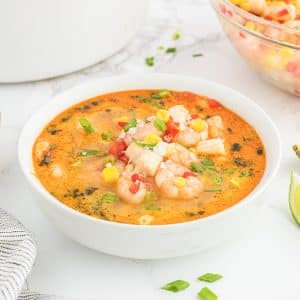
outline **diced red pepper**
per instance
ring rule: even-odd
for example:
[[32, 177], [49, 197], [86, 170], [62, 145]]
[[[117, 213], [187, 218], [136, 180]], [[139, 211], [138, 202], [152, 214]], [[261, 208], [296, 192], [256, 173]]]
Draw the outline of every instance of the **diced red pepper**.
[[139, 191], [140, 187], [140, 181], [135, 181], [137, 182], [134, 182], [130, 185], [129, 190], [132, 194], [135, 194]]
[[199, 115], [197, 114], [192, 114], [191, 117], [193, 119], [198, 119], [199, 117]]
[[269, 21], [272, 21], [273, 19], [273, 17], [269, 15], [268, 15], [263, 18]]
[[208, 99], [208, 104], [210, 108], [219, 108], [223, 106], [217, 101], [213, 99]]
[[198, 176], [194, 173], [189, 171], [185, 171], [187, 172], [184, 172], [183, 177], [186, 178], [192, 176], [193, 177], [195, 177]]
[[242, 38], [246, 38], [246, 36], [243, 32], [239, 32], [239, 36]]
[[126, 124], [127, 125], [128, 122], [124, 122], [120, 121], [119, 123], [118, 121], [118, 125], [123, 128]]
[[227, 14], [228, 16], [232, 17], [233, 16], [233, 12], [229, 10], [228, 9]]
[[140, 181], [141, 181], [141, 178], [139, 174], [138, 173], [134, 173], [131, 177], [131, 179], [133, 182]]
[[120, 139], [116, 141], [111, 145], [111, 147], [108, 152], [109, 152], [109, 154], [113, 155], [118, 158], [120, 158], [123, 154], [124, 156], [124, 152], [127, 148], [127, 145], [124, 140], [125, 139]]

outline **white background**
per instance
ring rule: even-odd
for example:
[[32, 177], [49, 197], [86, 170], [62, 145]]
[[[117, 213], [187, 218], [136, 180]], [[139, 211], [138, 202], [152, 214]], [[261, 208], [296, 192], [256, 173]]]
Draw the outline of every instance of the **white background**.
[[[206, 272], [217, 272], [225, 275], [222, 280], [209, 286], [219, 295], [220, 300], [298, 300], [300, 296], [299, 274], [300, 266], [300, 231], [291, 219], [288, 209], [288, 184], [290, 169], [300, 170], [300, 162], [292, 152], [291, 147], [294, 143], [300, 142], [300, 99], [281, 92], [264, 82], [250, 69], [231, 47], [222, 32], [212, 10], [206, 1], [188, 0], [152, 0], [151, 5], [150, 16], [136, 38], [121, 52], [107, 61], [77, 73], [55, 79], [33, 83], [13, 85], [0, 85], [0, 109], [2, 116], [0, 134], [0, 206], [17, 217], [34, 233], [38, 246], [38, 256], [28, 283], [30, 289], [82, 299], [97, 299], [114, 300], [118, 299], [145, 300], [197, 299], [196, 294], [204, 285], [196, 280], [196, 277]], [[91, 78], [97, 78], [105, 75], [139, 71], [149, 72], [150, 68], [144, 65], [144, 58], [153, 54], [157, 55], [156, 66], [153, 71], [158, 71], [198, 76], [225, 84], [249, 96], [263, 108], [272, 118], [280, 130], [283, 146], [283, 156], [279, 174], [262, 197], [265, 206], [252, 225], [251, 231], [240, 240], [203, 253], [181, 258], [156, 261], [137, 261], [108, 256], [85, 248], [71, 241], [55, 229], [44, 217], [36, 205], [32, 195], [18, 165], [16, 151], [18, 135], [25, 121], [36, 110], [51, 99], [53, 95], [69, 87]], [[191, 283], [191, 288], [181, 293], [171, 294], [159, 289], [163, 284], [176, 279], [185, 279]], [[160, 45], [178, 47], [178, 53], [175, 57], [158, 54], [156, 48]], [[169, 41], [172, 33], [178, 30], [183, 37], [177, 42]], [[192, 53], [203, 53], [203, 57], [193, 58]]]

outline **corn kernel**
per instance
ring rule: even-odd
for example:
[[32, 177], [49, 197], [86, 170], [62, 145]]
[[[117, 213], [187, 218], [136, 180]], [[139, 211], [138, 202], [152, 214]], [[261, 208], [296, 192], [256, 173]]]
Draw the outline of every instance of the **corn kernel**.
[[231, 0], [231, 2], [235, 5], [240, 5], [241, 1], [242, 0]]
[[148, 144], [155, 145], [161, 141], [161, 138], [158, 136], [154, 134], [148, 134], [145, 138], [143, 142], [146, 144]]
[[153, 216], [149, 215], [144, 215], [142, 216], [138, 219], [139, 223], [139, 224], [143, 225], [147, 225], [151, 224], [152, 220], [153, 220]]
[[256, 26], [254, 22], [252, 22], [248, 21], [247, 23], [246, 21], [245, 28], [246, 28], [250, 30], [255, 30], [256, 28]]
[[190, 149], [189, 147], [190, 152], [197, 153], [197, 151], [195, 147], [191, 147]]
[[291, 58], [294, 54], [294, 50], [284, 47], [285, 48], [280, 49], [279, 54], [281, 56], [283, 57], [281, 58]]
[[179, 188], [180, 188], [184, 187], [187, 183], [185, 178], [181, 177], [177, 177], [174, 181], [174, 185], [178, 187]]
[[130, 119], [126, 116], [120, 116], [122, 117], [114, 118], [113, 121], [116, 122], [128, 122], [129, 120]]
[[207, 127], [207, 125], [205, 121], [200, 119], [195, 119], [197, 120], [192, 120], [190, 124], [191, 128], [198, 132], [200, 132], [206, 129]]
[[169, 112], [167, 110], [163, 109], [159, 109], [156, 114], [157, 119], [161, 120], [165, 122], [167, 122], [169, 119]]
[[230, 180], [230, 182], [234, 187], [239, 188], [240, 186], [240, 184], [238, 180], [233, 178]]
[[105, 182], [110, 184], [115, 183], [118, 181], [119, 177], [119, 171], [115, 166], [111, 166], [103, 169], [101, 173], [104, 181]]

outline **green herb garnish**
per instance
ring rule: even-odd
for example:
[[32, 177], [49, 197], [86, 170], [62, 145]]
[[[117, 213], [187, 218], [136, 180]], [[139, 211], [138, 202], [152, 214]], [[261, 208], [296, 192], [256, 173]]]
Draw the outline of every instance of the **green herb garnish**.
[[205, 189], [204, 192], [220, 192], [223, 190], [221, 189], [216, 188], [214, 189]]
[[216, 167], [215, 166], [213, 161], [209, 159], [205, 158], [204, 157], [201, 161], [196, 163], [196, 162], [191, 163], [191, 169], [192, 171], [197, 173], [201, 173], [205, 171], [217, 171]]
[[175, 47], [171, 47], [173, 48], [167, 48], [165, 52], [168, 54], [175, 54], [177, 50]]
[[189, 287], [190, 285], [189, 283], [183, 280], [177, 280], [172, 282], [171, 282], [162, 287], [161, 288], [161, 289], [166, 290], [172, 292], [178, 292], [183, 290]]
[[139, 141], [135, 139], [133, 139], [133, 142], [137, 145], [141, 147], [149, 149], [149, 150], [153, 150], [153, 148], [157, 145], [155, 144], [148, 144], [141, 141]]
[[110, 131], [105, 131], [103, 132], [102, 132], [101, 136], [103, 140], [108, 141], [110, 141], [114, 139], [114, 134]]
[[78, 167], [82, 165], [82, 160], [77, 160], [70, 166]]
[[112, 203], [118, 200], [119, 199], [118, 195], [112, 192], [107, 192], [103, 194], [101, 198], [101, 202], [110, 203]]
[[[258, 150], [256, 151], [258, 155], [263, 155], [263, 149], [262, 148], [258, 148], [260, 149], [256, 149]], [[298, 157], [300, 157], [300, 152], [299, 150]], [[296, 147], [297, 147], [297, 146], [296, 145]], [[296, 153], [297, 153], [297, 152], [296, 151]]]
[[247, 160], [243, 158], [239, 157], [238, 157], [233, 160], [235, 161], [233, 161], [236, 166], [241, 167], [246, 167], [252, 165], [252, 161], [251, 160]]
[[207, 287], [203, 287], [205, 288], [202, 288], [198, 294], [198, 297], [202, 300], [218, 300], [218, 296]]
[[181, 38], [181, 34], [179, 32], [175, 32], [172, 36], [172, 40], [175, 40], [173, 41], [178, 40]]
[[127, 132], [128, 132], [130, 128], [133, 128], [137, 126], [137, 120], [135, 119], [133, 119], [129, 121], [123, 128], [124, 131]]
[[90, 133], [89, 134], [94, 132], [94, 130], [91, 124], [88, 120], [84, 118], [80, 118], [79, 121], [80, 124], [86, 133]]
[[242, 147], [241, 146], [239, 143], [233, 143], [231, 147], [231, 150], [234, 151], [240, 151]]
[[209, 273], [205, 273], [207, 274], [204, 274], [198, 277], [198, 280], [207, 282], [212, 283], [222, 278], [223, 276], [219, 274]]
[[201, 57], [204, 55], [201, 53], [196, 53], [191, 56], [195, 58], [197, 57]]
[[167, 128], [167, 127], [164, 121], [157, 119], [155, 121], [154, 119], [154, 124], [155, 128], [159, 130], [160, 131], [164, 132]]
[[102, 157], [107, 155], [107, 152], [103, 150], [99, 149], [101, 150], [91, 149], [85, 149], [81, 151], [80, 151], [79, 155], [82, 156], [93, 156], [93, 155], [98, 157]]
[[154, 57], [152, 56], [153, 57], [149, 57], [145, 58], [145, 62], [149, 67], [153, 67], [155, 63], [154, 61]]

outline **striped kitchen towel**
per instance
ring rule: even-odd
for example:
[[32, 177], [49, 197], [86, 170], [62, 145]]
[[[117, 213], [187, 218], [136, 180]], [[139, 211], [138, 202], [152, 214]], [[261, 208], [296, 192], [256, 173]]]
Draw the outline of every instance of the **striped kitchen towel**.
[[31, 233], [25, 229], [21, 223], [1, 209], [0, 210], [0, 300], [62, 300], [62, 298], [30, 292], [24, 288], [28, 274], [29, 274], [33, 266], [36, 254], [36, 246]]

